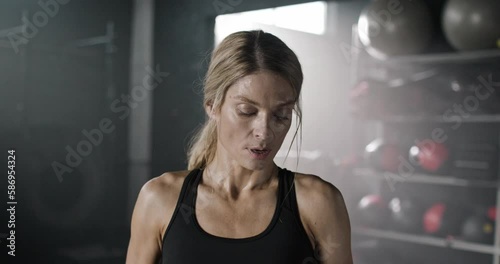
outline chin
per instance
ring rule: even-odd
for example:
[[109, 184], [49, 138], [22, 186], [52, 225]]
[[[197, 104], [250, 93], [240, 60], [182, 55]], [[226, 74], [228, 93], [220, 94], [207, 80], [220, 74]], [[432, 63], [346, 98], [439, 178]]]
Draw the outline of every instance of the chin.
[[246, 165], [248, 166], [243, 166], [250, 170], [253, 170], [258, 171], [263, 170], [271, 163], [266, 160], [257, 161], [253, 160], [253, 161], [246, 162]]

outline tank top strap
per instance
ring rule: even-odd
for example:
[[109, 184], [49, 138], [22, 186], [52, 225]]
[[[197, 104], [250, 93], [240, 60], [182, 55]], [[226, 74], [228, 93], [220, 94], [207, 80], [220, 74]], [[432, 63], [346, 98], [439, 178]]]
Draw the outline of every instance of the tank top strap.
[[298, 205], [296, 193], [296, 188], [294, 178], [295, 180], [295, 173], [285, 168], [283, 169], [284, 173], [284, 195], [283, 206], [288, 212], [294, 220], [295, 226], [299, 231], [302, 235], [304, 245], [312, 249], [310, 251], [314, 251], [311, 244], [307, 233], [301, 220]]
[[[297, 207], [294, 184], [294, 173], [290, 171], [285, 168], [279, 168], [279, 191], [278, 195], [279, 209], [284, 207], [292, 211], [298, 211]], [[193, 169], [186, 177], [184, 184], [181, 191], [181, 198], [180, 202], [185, 210], [189, 210], [195, 208], [195, 200], [197, 193], [197, 187], [202, 177], [203, 169]]]
[[197, 190], [197, 186], [199, 182], [201, 177], [202, 169], [193, 169], [185, 178], [183, 186], [181, 190], [181, 196], [179, 202], [181, 208], [179, 209], [187, 211], [193, 210], [194, 206], [194, 203], [195, 193]]
[[294, 174], [292, 171], [288, 170], [285, 168], [281, 168], [280, 175], [280, 180], [282, 181], [283, 187], [281, 192], [280, 195], [282, 203], [282, 206], [288, 209], [288, 210], [295, 211], [297, 207], [295, 195], [294, 180]]

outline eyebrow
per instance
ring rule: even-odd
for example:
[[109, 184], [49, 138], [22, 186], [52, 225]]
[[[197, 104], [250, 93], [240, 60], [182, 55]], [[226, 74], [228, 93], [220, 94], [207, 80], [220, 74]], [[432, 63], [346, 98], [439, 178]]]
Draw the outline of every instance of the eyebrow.
[[[260, 104], [246, 97], [239, 95], [240, 96], [236, 96], [233, 98], [239, 100], [258, 106], [260, 106]], [[287, 100], [289, 101], [282, 102], [278, 104], [279, 107], [287, 105], [294, 104], [295, 102], [295, 100], [291, 99], [293, 100]]]

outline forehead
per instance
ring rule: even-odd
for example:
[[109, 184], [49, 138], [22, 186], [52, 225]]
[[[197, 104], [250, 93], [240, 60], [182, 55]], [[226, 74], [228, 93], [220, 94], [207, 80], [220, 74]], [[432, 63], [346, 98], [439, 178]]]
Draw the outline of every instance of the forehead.
[[264, 105], [266, 104], [270, 105], [282, 102], [286, 102], [293, 101], [294, 97], [294, 92], [289, 82], [279, 75], [271, 72], [266, 71], [264, 72], [260, 72], [243, 77], [230, 87], [227, 92], [226, 97], [231, 100], [236, 100], [240, 101], [245, 98]]

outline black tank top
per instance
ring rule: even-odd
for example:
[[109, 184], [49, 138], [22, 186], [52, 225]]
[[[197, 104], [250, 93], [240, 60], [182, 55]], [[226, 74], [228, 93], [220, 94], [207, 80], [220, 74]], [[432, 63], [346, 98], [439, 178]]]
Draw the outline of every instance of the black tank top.
[[237, 263], [246, 264], [308, 264], [319, 263], [315, 257], [315, 253], [299, 216], [294, 185], [294, 173], [284, 168], [279, 168], [278, 202], [271, 222], [263, 232], [255, 236], [243, 238], [226, 238], [213, 235], [203, 230], [196, 219], [194, 206], [197, 194], [197, 187], [200, 181], [203, 171], [199, 169], [192, 170], [185, 179], [171, 220], [165, 232], [163, 241], [161, 264], [198, 264], [202, 263], [213, 264]]

